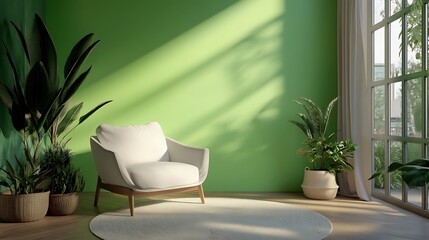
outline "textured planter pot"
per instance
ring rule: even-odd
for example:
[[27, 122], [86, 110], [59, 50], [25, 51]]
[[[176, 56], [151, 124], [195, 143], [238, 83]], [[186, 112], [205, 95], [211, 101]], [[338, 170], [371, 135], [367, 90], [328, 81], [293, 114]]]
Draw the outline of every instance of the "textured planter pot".
[[51, 194], [49, 197], [49, 205], [48, 214], [52, 216], [60, 216], [69, 215], [73, 214], [77, 207], [79, 199], [79, 195], [76, 193], [69, 193], [67, 194]]
[[304, 178], [303, 182], [301, 186], [306, 197], [314, 199], [320, 199], [324, 200], [331, 199], [335, 198], [338, 190], [338, 186], [336, 183], [335, 174], [331, 173], [327, 171], [323, 171], [304, 169]]
[[29, 222], [38, 220], [42, 218], [46, 215], [48, 209], [49, 201], [49, 192], [34, 193], [30, 194], [12, 195], [8, 192], [2, 192], [0, 195], [0, 220], [6, 222]]

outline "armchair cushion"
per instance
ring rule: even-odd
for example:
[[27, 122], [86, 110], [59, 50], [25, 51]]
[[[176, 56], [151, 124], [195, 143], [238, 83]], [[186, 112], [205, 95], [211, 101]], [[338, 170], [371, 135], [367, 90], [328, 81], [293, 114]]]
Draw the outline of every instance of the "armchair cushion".
[[113, 152], [121, 159], [125, 161], [124, 163], [125, 167], [139, 163], [163, 161], [169, 161], [169, 157], [167, 149], [167, 146], [164, 134], [159, 124], [155, 122], [151, 122], [144, 125], [136, 125], [121, 127], [113, 126], [105, 124], [100, 125], [96, 130], [96, 133], [99, 141], [104, 148]]
[[138, 189], [146, 190], [153, 189], [169, 189], [184, 186], [197, 185], [199, 182], [199, 169], [192, 165], [183, 163], [175, 162], [147, 162], [130, 166], [128, 170], [130, 177]]

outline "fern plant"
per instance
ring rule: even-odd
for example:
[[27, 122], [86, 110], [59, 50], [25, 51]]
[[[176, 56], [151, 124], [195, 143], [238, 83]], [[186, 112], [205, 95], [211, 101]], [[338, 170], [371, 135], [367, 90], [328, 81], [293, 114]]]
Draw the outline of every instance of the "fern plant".
[[53, 145], [44, 151], [41, 156], [41, 171], [50, 171], [48, 179], [50, 180], [49, 189], [51, 192], [51, 194], [63, 194], [67, 193], [80, 192], [83, 190], [85, 183], [82, 175], [79, 169], [74, 168], [71, 163], [72, 157], [73, 157], [70, 149], [68, 149], [64, 146], [60, 145]]
[[352, 165], [347, 162], [347, 158], [352, 158], [358, 145], [353, 144], [351, 140], [336, 141], [332, 140], [334, 133], [327, 133], [328, 126], [332, 110], [339, 98], [334, 98], [329, 104], [325, 111], [324, 111], [316, 104], [311, 100], [307, 98], [301, 98], [301, 100], [294, 101], [305, 109], [305, 113], [299, 113], [300, 120], [302, 121], [290, 120], [290, 122], [299, 128], [307, 137], [304, 142], [307, 146], [307, 148], [301, 148], [297, 151], [299, 155], [305, 156], [309, 159], [311, 166], [309, 167], [313, 170], [325, 170], [334, 173], [344, 171], [349, 171], [352, 169]]

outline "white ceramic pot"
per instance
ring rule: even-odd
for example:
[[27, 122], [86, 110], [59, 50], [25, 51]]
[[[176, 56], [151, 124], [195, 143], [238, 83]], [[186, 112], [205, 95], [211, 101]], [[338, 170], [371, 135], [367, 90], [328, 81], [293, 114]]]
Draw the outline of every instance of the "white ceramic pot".
[[306, 197], [314, 199], [320, 199], [324, 200], [331, 199], [335, 198], [339, 187], [336, 182], [335, 174], [331, 173], [327, 171], [304, 169], [304, 178], [303, 182], [301, 186]]

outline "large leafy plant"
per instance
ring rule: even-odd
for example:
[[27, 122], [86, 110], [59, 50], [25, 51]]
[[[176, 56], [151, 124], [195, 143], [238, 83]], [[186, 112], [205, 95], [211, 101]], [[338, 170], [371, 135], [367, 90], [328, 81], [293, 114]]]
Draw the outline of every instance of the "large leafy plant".
[[337, 101], [337, 98], [333, 99], [329, 104], [325, 111], [324, 111], [310, 99], [306, 98], [301, 98], [301, 101], [294, 101], [305, 109], [305, 113], [298, 113], [301, 121], [291, 120], [290, 122], [299, 128], [307, 137], [304, 142], [307, 146], [307, 148], [300, 148], [298, 151], [299, 154], [308, 158], [311, 164], [310, 168], [313, 170], [326, 170], [330, 172], [350, 171], [353, 167], [347, 162], [347, 158], [353, 157], [355, 151], [357, 146], [350, 141], [352, 140], [335, 141], [332, 139], [335, 133], [327, 133], [328, 125], [331, 113], [334, 106]]
[[[56, 49], [45, 25], [39, 15], [36, 14], [34, 27], [31, 37], [26, 38], [21, 30], [15, 23], [11, 22], [19, 38], [29, 71], [25, 71], [26, 68], [18, 68], [6, 43], [2, 41], [6, 56], [12, 70], [13, 82], [11, 87], [7, 85], [5, 79], [0, 79], [0, 98], [9, 111], [13, 127], [17, 130], [23, 141], [25, 157], [30, 165], [37, 169], [40, 148], [60, 144], [59, 136], [63, 135], [63, 139], [69, 132], [82, 123], [95, 112], [111, 101], [105, 101], [77, 119], [83, 103], [80, 102], [73, 106], [69, 107], [69, 101], [87, 77], [92, 67], [81, 72], [81, 67], [88, 56], [99, 41], [92, 41], [93, 33], [86, 35], [72, 48], [64, 66], [63, 74], [58, 74]], [[7, 161], [5, 173], [10, 177], [14, 177], [12, 165]], [[78, 121], [73, 128], [69, 127], [78, 119]]]
[[[92, 42], [93, 33], [84, 36], [72, 49], [66, 61], [62, 78], [57, 73], [57, 62], [56, 49], [45, 25], [39, 15], [35, 15], [35, 28], [30, 39], [25, 38], [23, 33], [15, 23], [11, 22], [19, 37], [26, 60], [30, 69], [26, 75], [26, 79], [20, 79], [20, 75], [9, 50], [5, 43], [3, 43], [9, 63], [13, 72], [13, 87], [9, 88], [4, 82], [0, 82], [0, 97], [9, 110], [14, 128], [22, 135], [25, 133], [35, 134], [40, 139], [47, 133], [52, 144], [56, 144], [60, 135], [76, 120], [83, 103], [81, 102], [69, 108], [67, 104], [70, 99], [76, 92], [88, 75], [91, 69], [91, 67], [82, 72], [79, 71], [85, 60], [99, 41]], [[106, 101], [97, 106], [93, 109], [79, 118], [78, 125], [85, 121], [92, 114], [110, 101]]]
[[[410, 187], [425, 187], [428, 182], [429, 184], [429, 159], [424, 158], [420, 158], [414, 160], [407, 163], [394, 162], [389, 165], [387, 171], [388, 173], [395, 172], [400, 172], [401, 179]], [[369, 180], [376, 179], [381, 176], [384, 176], [384, 170], [379, 170], [381, 171], [375, 173], [371, 176]]]

